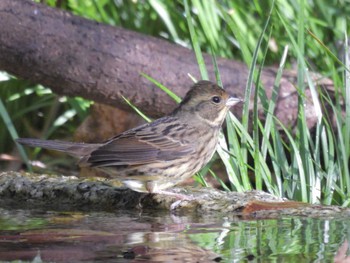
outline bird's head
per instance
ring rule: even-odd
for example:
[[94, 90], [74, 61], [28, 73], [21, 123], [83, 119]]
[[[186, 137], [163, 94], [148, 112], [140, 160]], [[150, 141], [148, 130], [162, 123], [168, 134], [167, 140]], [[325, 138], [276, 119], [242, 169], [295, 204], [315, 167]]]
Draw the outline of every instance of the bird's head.
[[194, 118], [197, 117], [208, 124], [213, 127], [221, 125], [230, 107], [237, 104], [242, 100], [231, 96], [223, 89], [217, 85], [209, 81], [202, 80], [193, 85], [184, 98], [177, 109], [175, 110], [174, 114], [185, 114], [190, 113]]

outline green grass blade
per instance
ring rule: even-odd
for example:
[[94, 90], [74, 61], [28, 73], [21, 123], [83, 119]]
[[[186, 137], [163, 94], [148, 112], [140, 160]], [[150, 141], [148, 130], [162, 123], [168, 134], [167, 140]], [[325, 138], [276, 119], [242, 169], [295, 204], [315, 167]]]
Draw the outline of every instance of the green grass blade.
[[[274, 6], [274, 0], [271, 7], [271, 8], [263, 29], [259, 37], [257, 45], [254, 51], [252, 61], [250, 67], [246, 89], [244, 97], [245, 102], [243, 108], [242, 120], [242, 124], [246, 131], [248, 131], [249, 121], [249, 112], [250, 98], [252, 90], [253, 84], [253, 78], [255, 71], [258, 55], [263, 38], [269, 24], [271, 16]], [[241, 166], [242, 172], [241, 171], [242, 179], [244, 187], [248, 188], [250, 184], [247, 169], [245, 165]], [[247, 140], [245, 136], [242, 136], [241, 140], [243, 161], [246, 163], [248, 160], [248, 154], [246, 146]]]
[[[18, 134], [9, 115], [1, 98], [0, 99], [0, 114], [4, 122], [4, 123], [8, 130], [11, 136], [14, 141], [18, 138]], [[22, 159], [26, 165], [28, 170], [31, 172], [32, 172], [32, 168], [29, 161], [28, 157], [22, 146], [16, 142], [16, 145], [20, 155]]]
[[282, 76], [285, 63], [288, 52], [288, 44], [284, 49], [284, 50], [275, 79], [274, 84], [274, 86], [270, 100], [267, 99], [266, 94], [264, 94], [263, 98], [261, 98], [263, 104], [266, 104], [267, 100], [268, 102], [268, 108], [266, 112], [266, 118], [264, 127], [264, 131], [265, 135], [262, 141], [261, 151], [264, 157], [265, 158], [266, 158], [267, 150], [267, 141], [269, 140], [270, 136], [270, 132], [275, 128], [273, 122], [273, 116], [280, 87], [280, 83]]
[[[225, 166], [227, 174], [231, 184], [236, 191], [239, 192], [243, 192], [243, 191], [251, 189], [251, 187], [247, 189], [243, 187], [240, 179], [238, 176], [239, 172], [238, 171], [238, 167], [231, 164], [232, 161], [231, 156], [226, 152], [228, 151], [225, 139], [223, 134], [221, 132], [220, 134], [219, 140], [219, 144], [217, 150], [217, 151], [221, 159]], [[235, 140], [235, 144], [238, 145], [238, 140]], [[232, 149], [232, 147], [229, 148]]]
[[123, 95], [122, 97], [129, 106], [138, 114], [145, 120], [148, 122], [150, 122], [153, 120], [148, 117], [134, 105], [126, 98]]
[[[347, 72], [350, 72], [349, 66], [347, 66], [339, 59], [338, 58], [322, 41], [314, 34], [311, 30], [307, 29], [307, 33], [319, 43], [326, 51], [333, 59], [335, 61], [345, 68]], [[347, 37], [346, 37], [344, 42], [346, 46], [347, 41]], [[349, 53], [344, 53], [347, 54]]]
[[141, 72], [140, 75], [141, 75], [150, 81], [154, 84], [159, 88], [162, 90], [175, 101], [178, 103], [182, 102], [181, 101], [181, 97], [180, 97], [169, 89], [153, 78], [146, 74]]
[[149, 3], [152, 7], [158, 14], [164, 22], [169, 32], [174, 40], [177, 41], [179, 40], [179, 37], [177, 33], [176, 28], [173, 21], [171, 19], [169, 10], [167, 10], [167, 6], [162, 1], [156, 0], [150, 0]]
[[221, 186], [224, 190], [229, 192], [230, 190], [225, 183], [225, 182], [220, 179], [220, 177], [216, 176], [216, 174], [210, 169], [209, 168], [209, 173], [213, 176], [215, 180], [219, 182]]
[[247, 42], [246, 40], [246, 36], [242, 34], [239, 24], [237, 20], [238, 19], [240, 19], [234, 14], [230, 13], [226, 10], [218, 3], [217, 6], [221, 13], [224, 18], [224, 20], [228, 25], [233, 34], [236, 38], [238, 43], [239, 43], [239, 48], [242, 54], [243, 60], [247, 65], [251, 65], [252, 63], [252, 55]]
[[[314, 178], [314, 174], [311, 174], [311, 169], [312, 163], [309, 157], [308, 152], [309, 154], [308, 131], [306, 121], [304, 103], [305, 105], [305, 93], [304, 74], [304, 70], [307, 68], [305, 64], [304, 57], [304, 51], [305, 47], [304, 40], [304, 19], [305, 21], [304, 13], [305, 11], [304, 0], [301, 0], [299, 4], [298, 31], [298, 42], [294, 39], [293, 35], [290, 30], [282, 16], [278, 14], [282, 23], [285, 27], [287, 33], [297, 54], [298, 66], [298, 104], [297, 133], [299, 149], [296, 153], [294, 150], [295, 158], [293, 164], [295, 169], [299, 169], [303, 172], [298, 175], [301, 176], [309, 176], [306, 178], [300, 178], [302, 199], [304, 201], [308, 200], [307, 193], [307, 182]], [[298, 166], [301, 164], [302, 168]], [[298, 161], [302, 160], [301, 163]]]
[[216, 15], [215, 10], [213, 10], [210, 6], [215, 4], [214, 1], [206, 1], [192, 0], [193, 7], [197, 10], [199, 21], [203, 29], [203, 31], [208, 40], [209, 44], [214, 50], [218, 49], [217, 43], [217, 39], [219, 39], [219, 30], [216, 28], [214, 20], [213, 20]]
[[[254, 154], [253, 154], [255, 173], [255, 181], [256, 189], [261, 190], [263, 189], [263, 177], [270, 178], [270, 174], [268, 169], [268, 174], [262, 175], [263, 171], [261, 170], [263, 162], [267, 159], [260, 160], [260, 145], [259, 147], [260, 141], [259, 137], [260, 124], [258, 108], [258, 103], [259, 95], [264, 88], [260, 82], [261, 73], [264, 66], [268, 51], [269, 46], [267, 44], [263, 53], [263, 59], [259, 66], [258, 73], [256, 77], [256, 87], [254, 92], [254, 96], [253, 119], [253, 127], [254, 149]], [[271, 37], [272, 30], [271, 29], [267, 39], [267, 43], [270, 41]], [[265, 180], [265, 184], [270, 184], [270, 180]]]
[[279, 124], [282, 128], [287, 136], [291, 146], [293, 153], [293, 157], [295, 158], [296, 166], [293, 167], [297, 172], [292, 175], [295, 177], [299, 177], [298, 181], [300, 182], [299, 186], [301, 193], [301, 201], [306, 202], [308, 202], [308, 198], [307, 183], [305, 179], [306, 177], [302, 159], [302, 155], [300, 153], [299, 148], [296, 143], [296, 142], [290, 132], [284, 126], [282, 122], [280, 122], [276, 117], [275, 119]]
[[215, 57], [213, 48], [211, 47], [212, 60], [214, 67], [214, 71], [216, 79], [216, 81], [219, 86], [224, 88], [221, 78], [217, 62], [216, 57]]
[[194, 27], [192, 20], [190, 9], [189, 5], [187, 0], [184, 0], [185, 11], [189, 30], [192, 42], [193, 48], [194, 49], [197, 61], [201, 74], [202, 79], [205, 80], [209, 80], [208, 73], [206, 69], [205, 62], [203, 56], [201, 52], [200, 46]]
[[[350, 72], [347, 70], [344, 71], [345, 95], [345, 127], [346, 135], [344, 137], [345, 145], [349, 146], [346, 148], [347, 152], [346, 158], [350, 158], [350, 137], [349, 133], [350, 129]], [[349, 55], [350, 57], [350, 52], [348, 44], [348, 38], [346, 32], [345, 33], [345, 45], [344, 50], [345, 55], [344, 58], [345, 62], [345, 66], [344, 68], [350, 67], [350, 60]]]
[[[345, 181], [347, 192], [347, 197], [350, 197], [350, 181], [349, 168], [350, 146], [350, 73], [348, 70], [344, 70], [345, 98], [345, 126], [343, 130], [342, 140], [344, 144], [341, 147], [341, 151], [343, 163], [343, 176]], [[345, 49], [345, 69], [350, 67], [349, 48], [348, 43], [347, 45], [348, 39], [346, 32], [345, 35], [345, 42], [346, 40]]]

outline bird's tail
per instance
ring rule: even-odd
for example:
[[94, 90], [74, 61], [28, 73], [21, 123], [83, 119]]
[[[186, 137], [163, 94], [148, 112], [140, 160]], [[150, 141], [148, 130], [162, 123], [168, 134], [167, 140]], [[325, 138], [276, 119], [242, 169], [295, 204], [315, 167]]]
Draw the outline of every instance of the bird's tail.
[[82, 143], [70, 142], [55, 140], [45, 140], [29, 138], [20, 138], [15, 140], [22, 145], [24, 145], [32, 147], [37, 147], [54, 150], [64, 152], [70, 155], [77, 157], [81, 157], [89, 154], [101, 145], [102, 144], [92, 144]]

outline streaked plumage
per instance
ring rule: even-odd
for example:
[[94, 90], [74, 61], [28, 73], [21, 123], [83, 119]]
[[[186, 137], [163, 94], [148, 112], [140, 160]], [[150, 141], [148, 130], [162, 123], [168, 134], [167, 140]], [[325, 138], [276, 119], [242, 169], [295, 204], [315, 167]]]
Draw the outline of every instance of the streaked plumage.
[[111, 177], [120, 179], [126, 186], [135, 191], [142, 192], [159, 193], [163, 190], [173, 186], [190, 177], [202, 168], [212, 157], [215, 151], [221, 126], [230, 107], [236, 104], [241, 100], [229, 96], [222, 88], [208, 81], [200, 81], [191, 88], [177, 108], [169, 115], [154, 121], [124, 132], [100, 144], [91, 144], [23, 138], [16, 140], [22, 144], [34, 147], [41, 147], [65, 152], [80, 159], [78, 163], [82, 166], [89, 166], [101, 169], [108, 173]]

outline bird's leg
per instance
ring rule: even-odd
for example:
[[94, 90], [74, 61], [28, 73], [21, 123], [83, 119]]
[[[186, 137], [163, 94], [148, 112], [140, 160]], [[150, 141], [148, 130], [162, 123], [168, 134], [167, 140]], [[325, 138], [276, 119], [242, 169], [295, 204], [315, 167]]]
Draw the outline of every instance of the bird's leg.
[[169, 191], [159, 190], [155, 193], [169, 196], [174, 196], [177, 200], [170, 205], [170, 209], [171, 211], [175, 210], [179, 207], [182, 202], [187, 201], [191, 201], [195, 200], [195, 198], [191, 196], [186, 195], [178, 193], [176, 193]]

